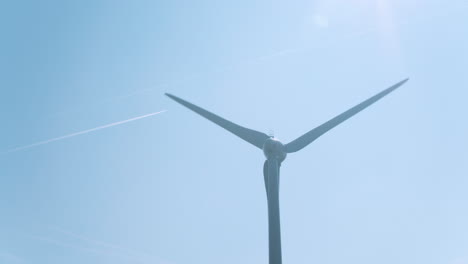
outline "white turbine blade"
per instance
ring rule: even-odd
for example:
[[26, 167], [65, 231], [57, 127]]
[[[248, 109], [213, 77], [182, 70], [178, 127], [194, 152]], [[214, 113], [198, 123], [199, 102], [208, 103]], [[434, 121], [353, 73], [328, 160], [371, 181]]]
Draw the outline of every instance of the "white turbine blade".
[[293, 141], [285, 145], [287, 153], [290, 153], [298, 151], [306, 146], [336, 126], [345, 121], [356, 114], [374, 103], [385, 96], [393, 91], [409, 80], [405, 79], [381, 92], [361, 103], [341, 114], [319, 126]]
[[165, 110], [157, 112], [156, 112], [136, 117], [121, 121], [116, 122], [109, 124], [86, 130], [66, 135], [46, 140], [32, 144], [12, 149], [6, 152], [7, 153], [14, 152], [34, 147], [42, 145], [61, 140], [88, 133], [107, 128], [115, 126], [134, 121], [148, 117], [156, 115], [167, 111]]
[[250, 129], [240, 126], [232, 122], [222, 118], [208, 111], [193, 104], [173, 95], [166, 93], [165, 95], [193, 111], [206, 118], [216, 124], [220, 126], [244, 140], [248, 142], [261, 149], [262, 149], [265, 141], [269, 136], [263, 133]]
[[280, 165], [278, 159], [267, 159], [267, 172], [266, 179], [268, 210], [268, 222], [269, 244], [269, 264], [281, 264], [282, 262], [281, 240], [280, 221], [279, 194], [279, 167]]

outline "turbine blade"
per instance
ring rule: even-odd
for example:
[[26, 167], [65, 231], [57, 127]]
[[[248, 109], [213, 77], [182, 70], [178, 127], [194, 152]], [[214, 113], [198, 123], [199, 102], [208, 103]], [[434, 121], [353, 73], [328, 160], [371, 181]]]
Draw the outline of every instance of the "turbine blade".
[[265, 185], [266, 195], [267, 193], [267, 200], [268, 198], [268, 179], [269, 175], [268, 177], [269, 165], [268, 160], [265, 160], [263, 168], [263, 172]]
[[341, 123], [345, 121], [356, 114], [374, 103], [393, 91], [409, 80], [405, 79], [386, 89], [343, 113], [339, 115], [319, 126], [308, 132], [302, 136], [291, 142], [285, 145], [287, 153], [290, 153], [298, 151], [305, 147], [312, 142], [322, 135]]
[[280, 219], [279, 196], [279, 161], [275, 159], [270, 159], [266, 161], [268, 174], [266, 175], [268, 180], [266, 183], [267, 188], [268, 208], [269, 251], [269, 264], [282, 264], [281, 242]]
[[165, 95], [177, 102], [211, 121], [216, 124], [220, 126], [244, 140], [248, 142], [261, 149], [262, 149], [265, 141], [269, 136], [263, 133], [250, 129], [240, 126], [234, 123], [220, 117], [208, 111], [193, 104], [171, 94], [166, 93]]

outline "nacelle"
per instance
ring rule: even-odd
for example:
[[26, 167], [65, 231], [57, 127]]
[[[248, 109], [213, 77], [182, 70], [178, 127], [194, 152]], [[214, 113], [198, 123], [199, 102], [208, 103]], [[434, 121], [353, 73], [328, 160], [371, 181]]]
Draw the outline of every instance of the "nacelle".
[[272, 137], [266, 140], [263, 146], [263, 152], [267, 159], [271, 159], [272, 158], [276, 159], [280, 162], [284, 161], [287, 155], [284, 145], [277, 139]]

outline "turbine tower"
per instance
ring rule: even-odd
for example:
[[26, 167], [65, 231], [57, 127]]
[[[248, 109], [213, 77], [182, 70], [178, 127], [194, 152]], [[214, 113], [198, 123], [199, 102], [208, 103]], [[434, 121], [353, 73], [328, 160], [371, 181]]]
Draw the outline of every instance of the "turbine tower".
[[173, 95], [166, 93], [167, 96], [186, 107], [211, 121], [258, 148], [262, 149], [266, 158], [263, 169], [264, 177], [268, 206], [269, 256], [269, 264], [282, 264], [281, 241], [280, 222], [279, 199], [279, 180], [281, 163], [285, 160], [287, 154], [299, 151], [328, 131], [387, 95], [405, 83], [409, 79], [405, 79], [384, 90], [359, 104], [306, 133], [293, 141], [284, 145], [277, 139], [264, 133], [243, 127], [220, 117], [204, 109]]

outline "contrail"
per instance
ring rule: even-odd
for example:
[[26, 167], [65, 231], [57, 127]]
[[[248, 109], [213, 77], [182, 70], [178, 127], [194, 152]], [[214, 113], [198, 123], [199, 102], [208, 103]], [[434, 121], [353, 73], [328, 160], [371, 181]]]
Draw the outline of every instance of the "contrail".
[[161, 113], [166, 112], [166, 110], [162, 110], [162, 111], [151, 113], [144, 115], [132, 118], [126, 120], [120, 121], [105, 125], [86, 130], [66, 135], [55, 138], [50, 139], [32, 144], [20, 147], [15, 148], [7, 151], [4, 153], [9, 153], [18, 151], [38, 146], [61, 140], [72, 137], [88, 133], [107, 128], [119, 125], [137, 120], [156, 115]]
[[90, 249], [94, 249], [102, 254], [123, 258], [123, 257], [133, 261], [133, 263], [153, 263], [170, 264], [165, 260], [161, 259], [160, 257], [147, 254], [147, 253], [128, 248], [118, 245], [107, 242], [102, 241], [69, 231], [56, 226], [52, 226], [51, 229], [76, 240], [83, 242], [89, 245]]

